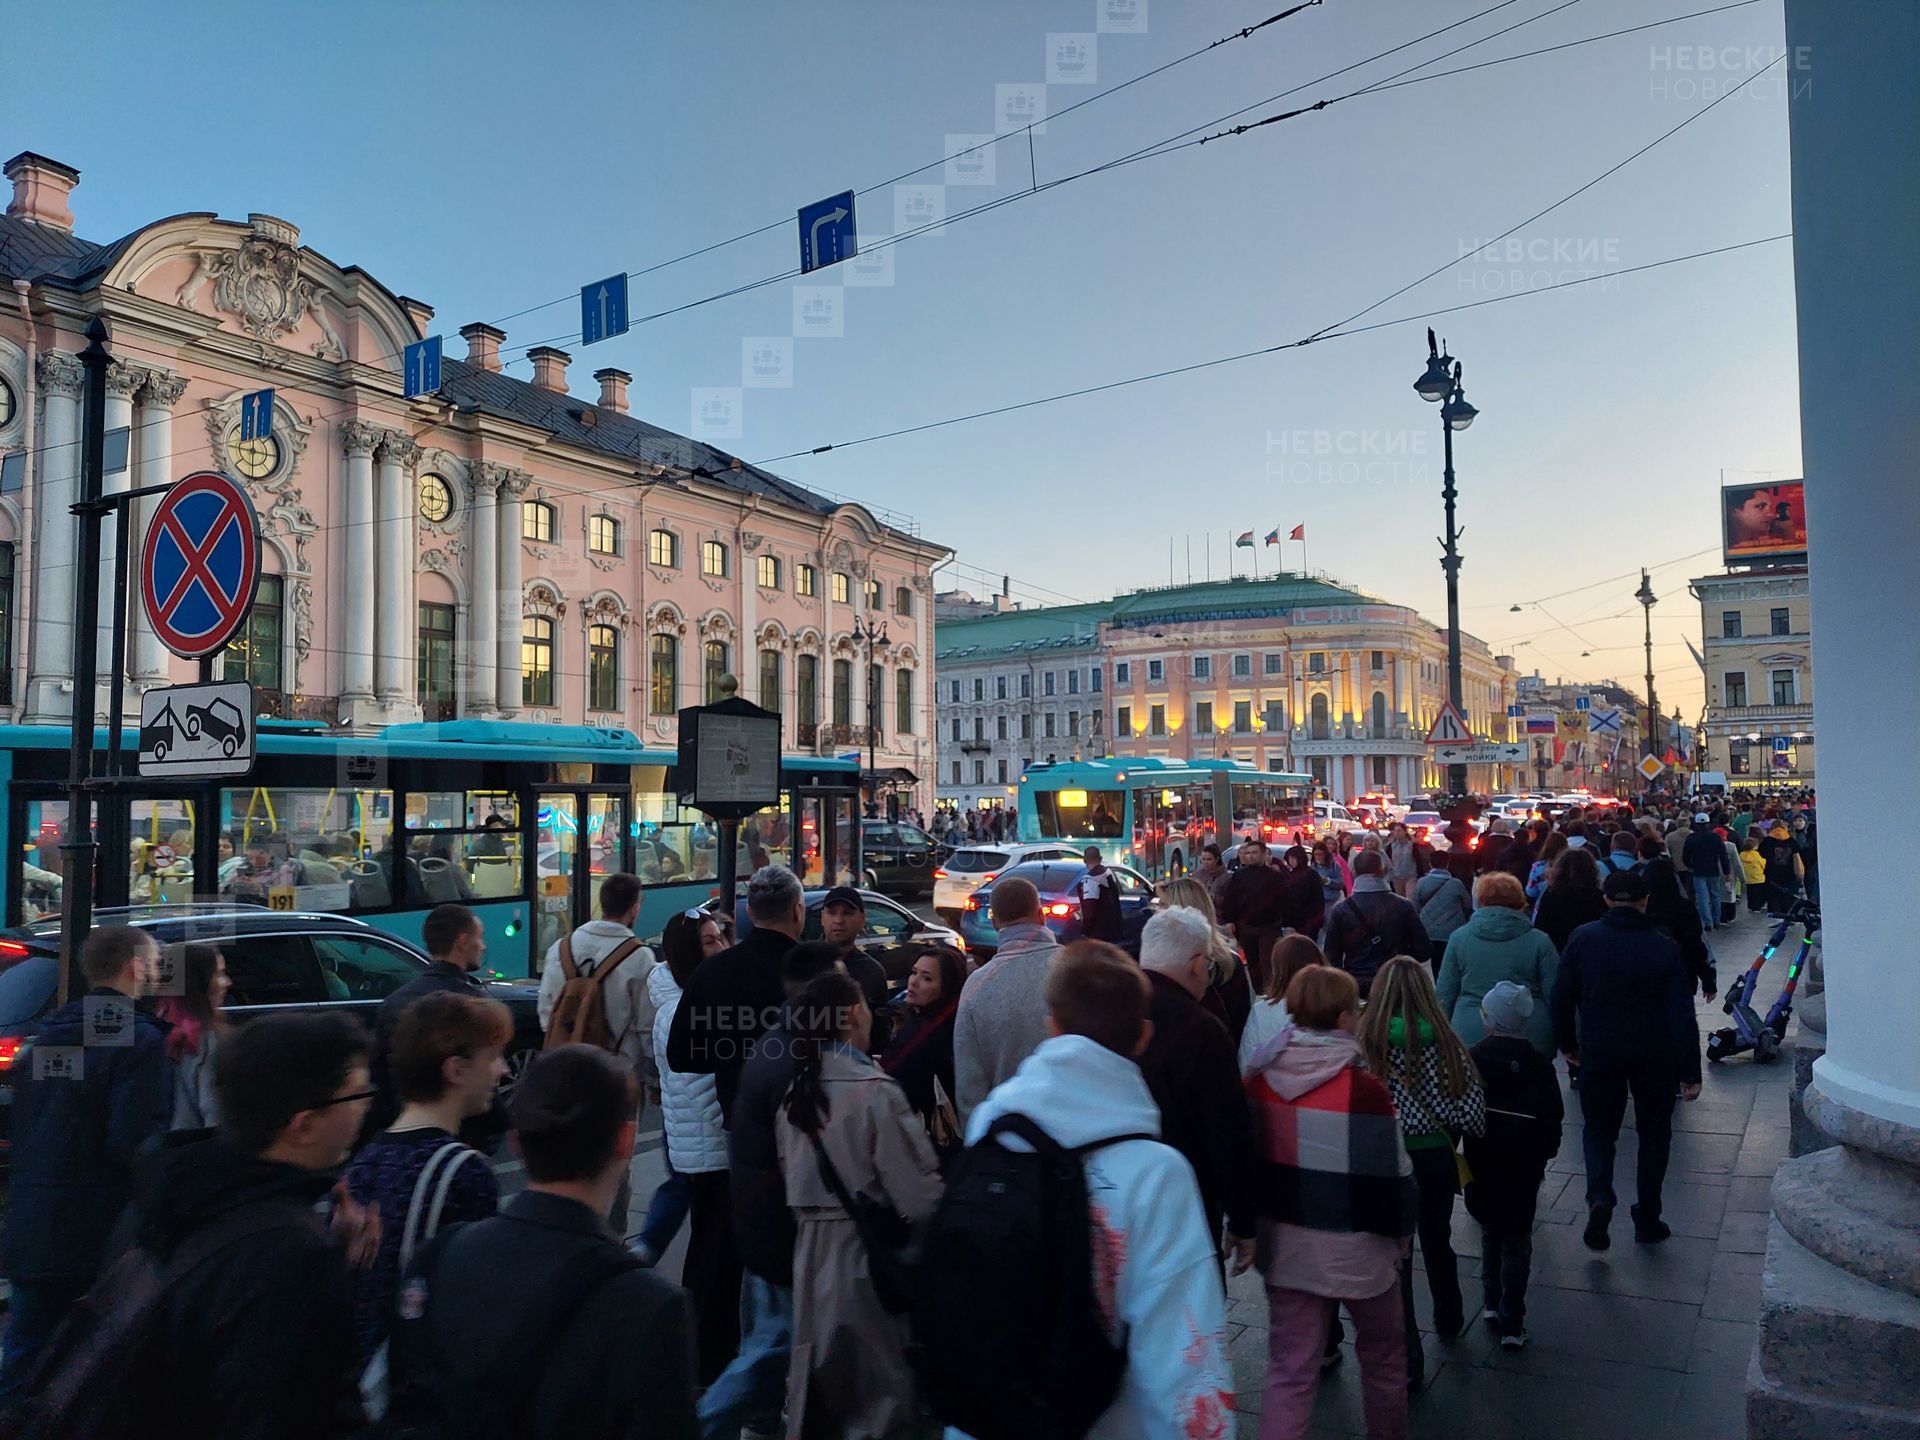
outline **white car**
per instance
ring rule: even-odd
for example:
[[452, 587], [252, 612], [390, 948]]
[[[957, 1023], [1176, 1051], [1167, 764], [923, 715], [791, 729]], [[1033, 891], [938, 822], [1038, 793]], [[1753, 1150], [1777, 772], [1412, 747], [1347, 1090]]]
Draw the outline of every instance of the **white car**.
[[1018, 843], [1002, 842], [966, 846], [957, 850], [935, 871], [932, 907], [935, 913], [952, 924], [958, 923], [968, 899], [977, 888], [990, 882], [1011, 866], [1033, 860], [1080, 859], [1083, 851], [1063, 842]]

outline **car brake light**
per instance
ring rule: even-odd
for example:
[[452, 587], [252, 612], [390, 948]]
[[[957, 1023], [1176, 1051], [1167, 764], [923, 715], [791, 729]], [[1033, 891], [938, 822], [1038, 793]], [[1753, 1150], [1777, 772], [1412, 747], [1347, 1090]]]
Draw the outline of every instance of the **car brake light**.
[[1066, 917], [1073, 913], [1073, 908], [1069, 903], [1061, 902], [1055, 902], [1045, 907], [1047, 914], [1056, 917]]
[[936, 880], [948, 878], [948, 872], [943, 868], [936, 867], [933, 872], [933, 876]]
[[980, 903], [978, 898], [970, 896], [965, 903], [965, 909], [969, 912], [977, 912], [980, 908]]
[[10, 1036], [0, 1038], [0, 1071], [10, 1070], [27, 1044], [23, 1037]]
[[997, 878], [998, 872], [990, 872], [980, 878], [977, 883], [983, 885], [992, 881]]
[[16, 960], [23, 959], [29, 956], [31, 952], [28, 946], [20, 942], [7, 940], [0, 940], [0, 960]]

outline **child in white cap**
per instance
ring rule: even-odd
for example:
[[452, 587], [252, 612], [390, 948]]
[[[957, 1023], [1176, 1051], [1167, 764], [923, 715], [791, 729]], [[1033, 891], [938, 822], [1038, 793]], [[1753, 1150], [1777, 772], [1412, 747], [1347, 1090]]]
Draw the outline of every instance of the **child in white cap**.
[[1535, 1003], [1528, 989], [1512, 981], [1501, 981], [1486, 991], [1481, 1007], [1486, 1037], [1470, 1051], [1485, 1085], [1487, 1119], [1484, 1137], [1466, 1136], [1465, 1153], [1471, 1176], [1465, 1191], [1467, 1210], [1481, 1226], [1483, 1245], [1484, 1321], [1498, 1326], [1501, 1346], [1517, 1350], [1527, 1343], [1524, 1315], [1538, 1192], [1548, 1164], [1559, 1149], [1564, 1109], [1555, 1068], [1524, 1036]]

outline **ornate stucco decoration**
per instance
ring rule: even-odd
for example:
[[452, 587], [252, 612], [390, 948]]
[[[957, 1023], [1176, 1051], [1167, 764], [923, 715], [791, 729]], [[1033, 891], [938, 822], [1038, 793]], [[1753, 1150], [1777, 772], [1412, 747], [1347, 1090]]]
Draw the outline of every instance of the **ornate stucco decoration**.
[[534, 579], [526, 584], [523, 593], [523, 614], [544, 616], [556, 620], [563, 618], [568, 607], [567, 602], [553, 583], [544, 579]]
[[589, 628], [595, 625], [612, 625], [624, 630], [631, 624], [632, 615], [624, 600], [615, 591], [603, 589], [595, 592], [586, 598], [582, 605], [583, 623]]
[[713, 609], [705, 613], [700, 620], [698, 630], [699, 637], [704, 641], [724, 641], [731, 642], [736, 636], [736, 627], [733, 618], [723, 610]]
[[663, 633], [678, 636], [685, 636], [688, 627], [683, 614], [671, 601], [655, 601], [646, 611], [644, 628], [647, 634]]
[[250, 234], [232, 249], [194, 251], [199, 267], [176, 295], [176, 303], [189, 308], [209, 278], [213, 283], [214, 307], [235, 317], [244, 331], [262, 341], [276, 344], [310, 315], [323, 336], [312, 348], [321, 359], [344, 360], [345, 348], [321, 308], [316, 284], [302, 276], [297, 227], [268, 215], [249, 216]]

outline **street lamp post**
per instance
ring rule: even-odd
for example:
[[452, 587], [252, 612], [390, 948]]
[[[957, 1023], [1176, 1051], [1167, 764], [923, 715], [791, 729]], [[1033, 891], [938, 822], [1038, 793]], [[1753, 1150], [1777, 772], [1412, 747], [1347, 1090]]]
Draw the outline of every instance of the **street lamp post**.
[[[1462, 382], [1462, 366], [1440, 348], [1432, 328], [1428, 328], [1429, 358], [1425, 372], [1415, 383], [1416, 392], [1428, 402], [1441, 402], [1444, 449], [1443, 495], [1445, 514], [1442, 567], [1446, 576], [1448, 604], [1448, 696], [1454, 709], [1464, 715], [1458, 581], [1461, 559], [1458, 549], [1459, 530], [1456, 524], [1456, 488], [1453, 458], [1452, 432], [1469, 428], [1478, 412], [1466, 399]], [[1448, 789], [1453, 797], [1465, 797], [1468, 787], [1468, 772], [1465, 763], [1448, 766]]]
[[1642, 582], [1634, 598], [1643, 606], [1645, 630], [1644, 636], [1648, 717], [1644, 740], [1647, 756], [1657, 756], [1657, 735], [1660, 719], [1655, 689], [1651, 636], [1651, 608], [1658, 601], [1651, 588], [1649, 572], [1643, 567]]
[[885, 649], [889, 644], [886, 622], [882, 621], [877, 627], [856, 616], [852, 633], [855, 646], [866, 645], [866, 687], [868, 691], [868, 713], [867, 740], [868, 802], [878, 814], [878, 785], [876, 751], [877, 709], [874, 656], [877, 648]]

